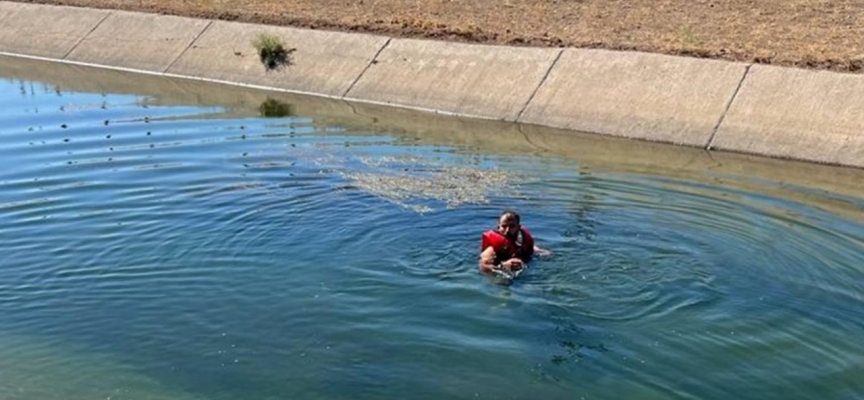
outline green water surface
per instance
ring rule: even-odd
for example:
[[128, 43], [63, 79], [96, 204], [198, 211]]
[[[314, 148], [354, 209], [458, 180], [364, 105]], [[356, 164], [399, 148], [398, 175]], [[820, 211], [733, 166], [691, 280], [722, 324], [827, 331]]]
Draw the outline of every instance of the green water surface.
[[[864, 397], [864, 181], [863, 171], [760, 159], [564, 133], [493, 122], [471, 122], [363, 105], [0, 57], [0, 399], [860, 399]], [[537, 260], [510, 286], [477, 274], [479, 238], [504, 208], [518, 209], [540, 244], [555, 255]]]

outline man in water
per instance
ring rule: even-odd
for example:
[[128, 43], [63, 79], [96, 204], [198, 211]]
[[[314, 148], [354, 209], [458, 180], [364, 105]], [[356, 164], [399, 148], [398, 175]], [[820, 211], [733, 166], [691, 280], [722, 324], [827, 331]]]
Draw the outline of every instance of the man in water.
[[515, 211], [506, 211], [500, 215], [497, 229], [484, 232], [482, 238], [480, 261], [480, 269], [485, 272], [492, 272], [499, 270], [509, 273], [514, 273], [524, 268], [526, 263], [536, 254], [542, 256], [551, 254], [547, 251], [536, 247], [529, 231], [521, 225], [520, 217]]

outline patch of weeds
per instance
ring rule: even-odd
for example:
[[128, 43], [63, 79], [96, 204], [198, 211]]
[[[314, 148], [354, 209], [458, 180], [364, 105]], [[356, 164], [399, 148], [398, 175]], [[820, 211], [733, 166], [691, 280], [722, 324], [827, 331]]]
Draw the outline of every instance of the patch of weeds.
[[275, 118], [288, 117], [294, 115], [294, 110], [292, 105], [269, 97], [259, 106], [259, 111], [261, 116], [267, 118]]
[[685, 27], [680, 33], [680, 38], [682, 46], [684, 50], [695, 50], [702, 47], [702, 41], [689, 27]]
[[256, 50], [262, 63], [268, 71], [279, 69], [292, 64], [291, 55], [296, 49], [294, 48], [286, 49], [280, 38], [269, 34], [261, 33], [252, 44]]

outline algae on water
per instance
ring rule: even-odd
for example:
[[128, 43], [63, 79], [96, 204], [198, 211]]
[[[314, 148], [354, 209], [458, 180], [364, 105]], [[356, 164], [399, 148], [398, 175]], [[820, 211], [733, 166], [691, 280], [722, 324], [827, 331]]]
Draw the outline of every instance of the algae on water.
[[420, 212], [428, 212], [433, 211], [429, 204], [442, 203], [448, 208], [456, 207], [467, 204], [477, 204], [488, 203], [488, 196], [508, 190], [511, 196], [516, 190], [517, 175], [509, 172], [495, 169], [484, 169], [474, 166], [447, 166], [422, 157], [361, 157], [357, 159], [365, 168], [346, 170], [341, 174], [349, 179], [354, 187], [398, 205]]

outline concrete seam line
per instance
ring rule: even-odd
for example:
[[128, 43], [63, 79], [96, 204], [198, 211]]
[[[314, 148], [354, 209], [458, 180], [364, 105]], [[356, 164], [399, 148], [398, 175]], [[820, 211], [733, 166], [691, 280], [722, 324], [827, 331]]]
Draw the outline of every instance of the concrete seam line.
[[374, 64], [375, 64], [378, 57], [381, 53], [389, 44], [392, 40], [392, 38], [388, 38], [384, 44], [376, 53], [372, 58], [364, 69], [345, 91], [341, 96], [344, 99], [353, 88], [356, 84], [365, 74], [368, 69]]
[[551, 72], [554, 67], [562, 55], [565, 49], [561, 49], [558, 53], [553, 61], [545, 73], [537, 87], [534, 90], [528, 99], [519, 112], [515, 121], [519, 121], [522, 117], [524, 113], [528, 106], [534, 98], [547, 79]]
[[109, 11], [93, 28], [79, 39], [64, 55], [61, 59], [66, 59], [87, 37], [91, 34], [109, 17], [114, 14], [114, 11]]
[[729, 111], [740, 90], [743, 85], [743, 83], [749, 73], [749, 71], [753, 64], [751, 63], [746, 66], [744, 73], [739, 81], [737, 86], [735, 90], [727, 103], [725, 108], [722, 114], [714, 128], [705, 148], [707, 150], [711, 150], [713, 143], [721, 125]]
[[[7, 14], [2, 15], [4, 16], [0, 16], [0, 21], [3, 21], [7, 16]], [[7, 4], [11, 3], [12, 2], [4, 1], [0, 1], [0, 3]]]
[[206, 26], [200, 31], [180, 54], [166, 67], [160, 72], [164, 73], [167, 72], [198, 40], [213, 24], [214, 21], [210, 20]]

